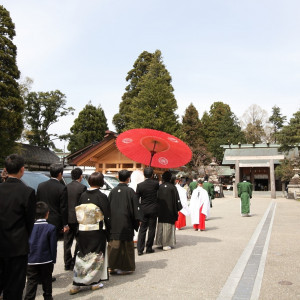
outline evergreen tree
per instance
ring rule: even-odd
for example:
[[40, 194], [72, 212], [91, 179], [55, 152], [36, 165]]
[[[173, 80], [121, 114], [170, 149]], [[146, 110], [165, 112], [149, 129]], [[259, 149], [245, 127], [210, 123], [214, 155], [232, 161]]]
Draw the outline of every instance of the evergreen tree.
[[137, 96], [132, 99], [130, 110], [128, 112], [128, 118], [129, 122], [125, 126], [124, 130], [136, 128], [147, 128], [159, 130], [178, 136], [180, 136], [180, 125], [178, 121], [178, 115], [174, 114], [177, 109], [177, 102], [173, 93], [174, 90], [171, 84], [171, 77], [164, 65], [162, 61], [161, 53], [158, 49], [154, 54], [153, 58], [148, 68], [148, 71], [139, 81], [136, 88], [140, 90]]
[[230, 106], [221, 102], [215, 102], [211, 105], [209, 113], [205, 113], [201, 119], [203, 131], [203, 135], [208, 146], [208, 151], [212, 153], [220, 163], [223, 158], [224, 149], [219, 146], [225, 144], [231, 143], [236, 144], [239, 142], [243, 143], [245, 142], [245, 138], [237, 119], [235, 115], [231, 111]]
[[284, 125], [282, 129], [278, 135], [278, 143], [280, 143], [281, 144], [280, 151], [287, 151], [294, 148], [295, 146], [299, 147], [300, 143], [300, 110], [297, 111], [297, 112], [293, 114], [294, 117], [290, 119], [289, 124], [285, 126]]
[[22, 133], [23, 125], [22, 115], [24, 110], [24, 102], [20, 96], [17, 79], [21, 76], [16, 63], [17, 49], [13, 43], [13, 39], [15, 35], [15, 26], [11, 19], [8, 11], [0, 4], [0, 129], [0, 146], [1, 160], [13, 151], [15, 146], [15, 141], [19, 139]]
[[200, 121], [198, 112], [194, 105], [192, 103], [186, 108], [184, 116], [182, 118], [182, 129], [184, 136], [183, 135], [183, 140], [191, 147], [195, 147], [201, 137], [201, 121]]
[[191, 149], [193, 154], [191, 161], [188, 165], [191, 169], [199, 173], [199, 169], [200, 167], [209, 163], [211, 158], [211, 154], [207, 150], [207, 145], [203, 138], [201, 121], [200, 121], [198, 112], [192, 102], [187, 108], [184, 115], [182, 119], [182, 124], [183, 140], [188, 144]]
[[29, 128], [26, 134], [26, 137], [31, 145], [34, 145], [44, 147], [54, 147], [54, 143], [52, 142], [51, 137], [57, 137], [57, 134], [49, 134], [48, 130], [51, 125], [57, 122], [60, 117], [66, 116], [71, 113], [72, 115], [74, 110], [72, 107], [66, 107], [66, 100], [65, 95], [58, 90], [54, 91], [46, 92], [29, 92], [25, 98], [26, 102], [25, 118]]
[[273, 129], [271, 135], [272, 139], [276, 144], [277, 138], [277, 136], [279, 132], [282, 128], [284, 123], [286, 120], [286, 116], [282, 116], [281, 111], [280, 113], [280, 108], [276, 106], [275, 105], [272, 109], [272, 114], [270, 118], [269, 119], [269, 123], [270, 121], [273, 125]]
[[86, 146], [96, 141], [101, 141], [105, 135], [105, 131], [108, 129], [107, 122], [103, 109], [99, 105], [97, 108], [89, 102], [79, 114], [70, 130], [71, 131], [69, 144], [67, 149], [73, 153]]
[[140, 91], [140, 87], [137, 86], [142, 77], [148, 72], [148, 68], [153, 58], [153, 54], [145, 51], [140, 54], [138, 58], [133, 65], [133, 69], [128, 72], [126, 79], [129, 83], [125, 90], [127, 91], [123, 94], [121, 103], [119, 105], [119, 113], [115, 114], [112, 121], [115, 126], [117, 132], [120, 133], [124, 131], [125, 127], [127, 127], [130, 119], [128, 115], [131, 107], [132, 99], [138, 95]]

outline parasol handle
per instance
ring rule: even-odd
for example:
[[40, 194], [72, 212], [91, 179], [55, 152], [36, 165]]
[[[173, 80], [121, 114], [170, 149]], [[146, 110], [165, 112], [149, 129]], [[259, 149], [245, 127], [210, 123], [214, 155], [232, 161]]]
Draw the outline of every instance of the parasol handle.
[[151, 155], [149, 166], [150, 167], [151, 167], [152, 159], [154, 155], [155, 154], [156, 154], [155, 150], [154, 152], [157, 141], [154, 141], [154, 145], [152, 151], [150, 151]]

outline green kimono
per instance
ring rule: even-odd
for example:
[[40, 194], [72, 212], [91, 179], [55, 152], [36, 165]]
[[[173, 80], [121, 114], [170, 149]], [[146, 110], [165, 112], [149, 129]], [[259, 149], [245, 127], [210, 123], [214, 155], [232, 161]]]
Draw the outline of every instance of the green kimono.
[[212, 207], [212, 199], [216, 198], [215, 197], [214, 189], [214, 185], [212, 183], [205, 181], [204, 180], [203, 187], [208, 193], [210, 202], [210, 207]]
[[196, 189], [198, 185], [197, 181], [192, 181], [189, 186], [191, 194], [192, 195], [194, 189]]
[[241, 214], [243, 215], [247, 214], [246, 215], [250, 213], [250, 200], [252, 197], [252, 184], [246, 181], [244, 181], [237, 184], [238, 191], [238, 195], [241, 199]]

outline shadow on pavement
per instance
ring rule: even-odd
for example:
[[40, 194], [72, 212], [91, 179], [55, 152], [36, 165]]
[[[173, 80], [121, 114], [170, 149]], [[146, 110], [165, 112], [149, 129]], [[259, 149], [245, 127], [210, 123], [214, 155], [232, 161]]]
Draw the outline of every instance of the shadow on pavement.
[[[146, 276], [146, 275], [150, 270], [151, 269], [164, 269], [167, 265], [167, 259], [163, 259], [155, 260], [155, 253], [150, 255], [149, 256], [152, 260], [146, 261], [136, 261], [136, 271], [133, 273], [129, 275], [110, 275], [109, 283], [108, 281], [107, 284], [106, 284], [108, 288], [111, 287], [124, 284], [127, 282], [132, 282], [136, 280], [140, 280], [141, 278]], [[148, 257], [148, 255], [144, 255]]]
[[[212, 243], [221, 242], [221, 240], [219, 239], [207, 237], [205, 237], [206, 232], [197, 231], [197, 233], [195, 230], [193, 235], [185, 234], [177, 235], [176, 238], [177, 242], [175, 247], [176, 248], [174, 249], [183, 247], [194, 246], [200, 243]], [[211, 227], [210, 230], [218, 229], [217, 228], [217, 227]], [[207, 231], [209, 230], [208, 228]]]

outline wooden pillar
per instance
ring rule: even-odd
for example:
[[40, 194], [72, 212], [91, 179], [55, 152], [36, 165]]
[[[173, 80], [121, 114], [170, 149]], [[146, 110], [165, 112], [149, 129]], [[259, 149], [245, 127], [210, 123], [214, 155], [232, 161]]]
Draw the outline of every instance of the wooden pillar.
[[106, 163], [103, 163], [102, 166], [102, 173], [105, 174], [106, 174]]
[[234, 197], [237, 198], [238, 198], [238, 194], [237, 185], [239, 183], [240, 179], [240, 173], [239, 160], [236, 160], [235, 167], [235, 181], [233, 189], [234, 187]]
[[96, 163], [95, 166], [95, 171], [98, 172], [99, 170], [99, 163]]
[[275, 180], [274, 163], [273, 159], [270, 159], [270, 173], [271, 189], [271, 197], [272, 199], [276, 199], [276, 195]]

